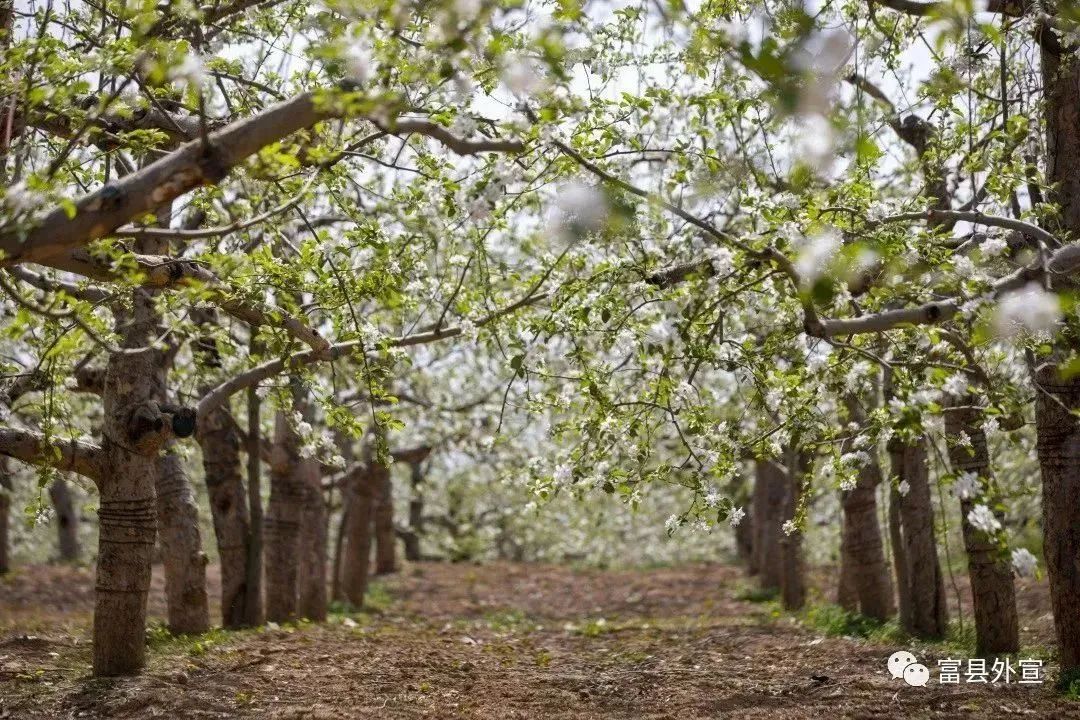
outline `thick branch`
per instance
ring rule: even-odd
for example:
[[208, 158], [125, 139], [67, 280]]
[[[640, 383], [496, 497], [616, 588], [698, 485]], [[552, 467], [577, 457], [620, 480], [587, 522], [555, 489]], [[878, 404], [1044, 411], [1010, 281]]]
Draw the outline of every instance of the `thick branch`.
[[86, 440], [48, 438], [37, 432], [12, 428], [0, 428], [0, 454], [40, 467], [52, 467], [59, 470], [75, 472], [96, 481], [102, 477], [102, 450], [98, 445]]
[[[950, 320], [959, 311], [960, 300], [950, 299], [908, 308], [885, 311], [856, 318], [839, 320], [821, 320], [815, 325], [806, 327], [808, 334], [824, 338], [882, 332], [904, 326], [937, 324]], [[1036, 262], [1031, 265], [1021, 268], [995, 282], [990, 293], [995, 297], [1007, 292], [1023, 288], [1029, 283], [1044, 280], [1044, 271], [1040, 263]], [[1077, 274], [1080, 269], [1080, 244], [1073, 244], [1061, 248], [1050, 257], [1047, 269], [1050, 275], [1060, 277]]]
[[12, 231], [0, 235], [0, 249], [3, 253], [2, 265], [26, 262], [46, 262], [67, 250], [106, 236], [124, 223], [153, 210], [201, 185], [218, 183], [235, 166], [262, 148], [328, 117], [325, 111], [316, 109], [313, 93], [305, 93], [271, 107], [257, 115], [231, 124], [209, 135], [207, 142], [195, 140], [153, 163], [84, 197], [76, 203], [76, 214], [72, 219], [62, 207], [53, 211], [21, 241], [19, 235]]
[[430, 121], [409, 119], [402, 119], [384, 129], [396, 135], [415, 134], [422, 135], [436, 139], [452, 151], [459, 155], [470, 155], [485, 152], [521, 152], [525, 148], [524, 144], [518, 141], [494, 139], [488, 139], [472, 141], [462, 139], [455, 136], [442, 126]]
[[[942, 14], [952, 11], [955, 6], [952, 2], [921, 2], [917, 0], [874, 0], [879, 4], [896, 11], [913, 16], [924, 17], [934, 14]], [[987, 12], [1002, 14], [1013, 17], [1021, 17], [1030, 5], [1030, 0], [989, 0], [986, 8]]]

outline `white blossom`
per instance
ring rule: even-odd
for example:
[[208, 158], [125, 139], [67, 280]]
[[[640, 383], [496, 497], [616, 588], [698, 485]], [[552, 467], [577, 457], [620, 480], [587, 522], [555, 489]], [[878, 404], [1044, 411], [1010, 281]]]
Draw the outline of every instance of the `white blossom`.
[[786, 520], [782, 526], [782, 530], [786, 536], [790, 536], [798, 530], [798, 524], [793, 520]]
[[29, 189], [25, 181], [20, 181], [9, 186], [3, 198], [4, 204], [16, 214], [33, 212], [45, 204], [45, 197], [42, 193]]
[[672, 514], [667, 519], [665, 522], [665, 526], [666, 532], [670, 535], [674, 533], [679, 526], [680, 522], [678, 515]]
[[369, 79], [371, 74], [372, 60], [370, 48], [366, 43], [360, 40], [354, 40], [345, 50], [343, 58], [346, 78], [358, 84], [365, 84]]
[[535, 63], [525, 58], [518, 57], [513, 59], [507, 66], [502, 75], [502, 79], [506, 86], [516, 95], [526, 95], [539, 92], [545, 84], [544, 79], [537, 70]]
[[706, 257], [711, 263], [716, 274], [723, 275], [730, 273], [733, 267], [733, 254], [731, 250], [725, 247], [719, 246], [711, 246], [705, 252]]
[[980, 247], [983, 253], [988, 256], [993, 257], [999, 256], [1008, 248], [1008, 244], [1004, 237], [999, 235], [995, 235], [987, 238], [983, 241]]
[[812, 169], [818, 172], [825, 172], [831, 167], [835, 157], [835, 142], [833, 126], [827, 118], [817, 112], [797, 116], [797, 132], [795, 144], [795, 157], [803, 161]]
[[954, 483], [954, 491], [957, 497], [963, 500], [971, 499], [980, 495], [980, 482], [977, 474], [970, 471], [961, 473]]
[[810, 284], [825, 273], [841, 245], [841, 239], [837, 233], [831, 231], [820, 233], [806, 240], [799, 249], [799, 253], [795, 263], [796, 271], [804, 283]]
[[177, 81], [197, 87], [202, 86], [205, 81], [206, 73], [204, 64], [200, 56], [195, 53], [188, 53], [179, 63], [170, 68], [168, 75], [169, 79]]
[[969, 384], [966, 376], [962, 373], [955, 373], [947, 378], [942, 388], [947, 394], [955, 396], [963, 396], [966, 392]]
[[606, 221], [608, 214], [607, 198], [596, 187], [577, 183], [572, 183], [561, 188], [556, 199], [556, 204], [562, 216], [564, 224], [573, 224], [586, 231], [594, 231], [599, 229]]
[[745, 510], [741, 507], [732, 509], [728, 519], [729, 525], [733, 528], [737, 527], [743, 520], [746, 514]]
[[990, 508], [982, 504], [977, 505], [968, 513], [967, 518], [973, 527], [986, 533], [991, 534], [1001, 529], [1001, 524]]
[[1005, 337], [1012, 336], [1023, 330], [1035, 333], [1052, 330], [1063, 316], [1059, 297], [1054, 293], [1045, 290], [1035, 283], [1029, 283], [1026, 287], [1006, 293], [1001, 297], [994, 320], [994, 325], [998, 334]]
[[897, 491], [901, 497], [906, 497], [910, 491], [911, 488], [910, 484], [907, 480], [903, 480], [898, 484]]
[[1038, 565], [1037, 558], [1028, 550], [1024, 548], [1012, 550], [1011, 556], [1012, 565], [1018, 576], [1028, 578], [1034, 576]]

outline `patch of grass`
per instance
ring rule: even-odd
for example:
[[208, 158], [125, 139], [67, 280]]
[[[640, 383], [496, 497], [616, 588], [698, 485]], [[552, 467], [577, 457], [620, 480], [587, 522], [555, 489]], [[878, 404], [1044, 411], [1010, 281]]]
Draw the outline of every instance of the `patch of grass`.
[[614, 627], [604, 618], [599, 618], [595, 619], [589, 619], [571, 628], [573, 633], [585, 637], [598, 637], [602, 635], [613, 631]]
[[502, 632], [531, 631], [537, 627], [537, 623], [532, 620], [522, 611], [515, 609], [488, 612], [484, 614], [484, 621], [493, 631]]
[[956, 619], [950, 620], [946, 631], [946, 637], [938, 645], [951, 651], [962, 654], [966, 657], [972, 657], [976, 655], [976, 635], [974, 621], [971, 617], [962, 622]]
[[383, 582], [377, 580], [369, 583], [364, 598], [364, 604], [362, 608], [358, 608], [347, 601], [335, 600], [329, 603], [328, 610], [331, 615], [350, 616], [359, 621], [361, 616], [365, 613], [376, 614], [383, 614], [392, 606], [394, 598]]
[[384, 613], [392, 606], [394, 599], [392, 595], [384, 583], [380, 581], [374, 581], [369, 584], [364, 598], [365, 608], [368, 612], [377, 613]]
[[820, 631], [829, 636], [858, 637], [881, 643], [894, 643], [906, 640], [907, 636], [900, 627], [896, 619], [882, 621], [867, 617], [856, 612], [848, 611], [834, 604], [810, 605], [799, 614], [803, 623]]
[[187, 655], [193, 657], [198, 657], [204, 655], [213, 648], [223, 644], [237, 633], [234, 631], [228, 631], [221, 628], [213, 628], [205, 633], [197, 635], [175, 635], [162, 623], [156, 622], [147, 626], [147, 642], [150, 649], [164, 655]]
[[764, 603], [776, 600], [779, 596], [779, 589], [775, 588], [761, 588], [750, 585], [745, 585], [734, 593], [735, 600], [757, 603]]

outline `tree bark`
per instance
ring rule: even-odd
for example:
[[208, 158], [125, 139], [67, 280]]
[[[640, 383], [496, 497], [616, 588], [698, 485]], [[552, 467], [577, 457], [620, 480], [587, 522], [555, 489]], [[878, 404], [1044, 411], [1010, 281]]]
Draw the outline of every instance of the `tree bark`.
[[[261, 491], [261, 448], [260, 403], [257, 392], [257, 387], [249, 387], [247, 394], [248, 429], [247, 448], [247, 486], [250, 521], [246, 572], [245, 623], [252, 626], [261, 624], [263, 620], [263, 602], [262, 598], [263, 578], [263, 509]], [[252, 338], [252, 350], [257, 348], [256, 341]]]
[[156, 498], [160, 537], [164, 558], [166, 596], [169, 630], [176, 634], [199, 634], [209, 630], [209, 611], [206, 587], [206, 557], [202, 551], [197, 507], [192, 486], [181, 457], [168, 447], [165, 454], [158, 459], [156, 481]]
[[849, 582], [858, 601], [859, 612], [868, 617], [883, 621], [891, 617], [895, 610], [888, 566], [885, 558], [876, 499], [876, 490], [881, 481], [881, 473], [876, 459], [872, 458], [868, 464], [859, 469], [856, 488], [841, 493], [841, 501], [844, 518], [841, 545], [841, 578]]
[[[1080, 563], [1080, 509], [1076, 506], [1080, 491], [1080, 426], [1070, 411], [1080, 408], [1080, 380], [1061, 378], [1056, 364], [1048, 363], [1036, 369], [1033, 380], [1040, 388], [1035, 401], [1038, 453], [1043, 483], [1043, 518], [1044, 552], [1061, 663], [1060, 685], [1067, 688], [1080, 677]], [[1043, 43], [1041, 57], [1046, 118], [1047, 173], [1048, 199], [1060, 209], [1058, 216], [1050, 220], [1054, 230], [1065, 230], [1074, 240], [1080, 236], [1080, 68], [1073, 52], [1062, 56]], [[1074, 338], [1058, 343], [1056, 355], [1060, 359], [1075, 354], [1078, 345]], [[1070, 289], [1057, 286], [1071, 283], [1052, 280], [1052, 289]]]
[[372, 523], [374, 508], [374, 493], [372, 472], [369, 466], [364, 466], [351, 473], [346, 485], [345, 546], [342, 568], [342, 588], [345, 599], [356, 609], [363, 606], [368, 580], [371, 550]]
[[405, 560], [412, 562], [417, 562], [421, 560], [420, 540], [423, 532], [423, 510], [424, 506], [423, 487], [423, 474], [422, 463], [415, 462], [410, 465], [411, 495], [409, 503], [409, 522], [408, 531], [403, 534]]
[[760, 587], [769, 590], [779, 590], [782, 580], [782, 561], [780, 545], [781, 525], [783, 520], [780, 516], [786, 493], [786, 484], [782, 470], [773, 462], [759, 459], [756, 463], [756, 479], [753, 497], [752, 515], [755, 520], [754, 548]]
[[295, 470], [297, 463], [297, 438], [283, 412], [276, 413], [273, 455], [271, 462], [270, 495], [264, 526], [265, 552], [266, 618], [272, 622], [286, 622], [296, 619], [297, 607], [298, 558], [300, 526], [304, 489]]
[[211, 416], [200, 420], [197, 438], [202, 450], [204, 473], [218, 550], [221, 573], [221, 603], [222, 623], [225, 628], [237, 628], [249, 625], [247, 591], [250, 530], [246, 495], [241, 473], [240, 438], [235, 425], [226, 408], [218, 408]]
[[[912, 608], [914, 601], [911, 588], [909, 562], [904, 542], [900, 509], [901, 495], [895, 486], [889, 490], [888, 529], [892, 549], [894, 573], [896, 577], [899, 616], [902, 628], [908, 629], [912, 623]], [[890, 459], [893, 475], [903, 478], [903, 454], [890, 450]]]
[[299, 484], [303, 490], [299, 547], [300, 564], [298, 571], [298, 614], [315, 622], [325, 620], [327, 613], [327, 521], [326, 508], [322, 488], [322, 475], [320, 463], [314, 458], [300, 460], [296, 468]]
[[[101, 452], [103, 471], [99, 486], [99, 537], [93, 643], [95, 676], [131, 674], [144, 667], [146, 602], [151, 576], [151, 563], [156, 534], [156, 506], [155, 483], [158, 473], [158, 454], [162, 446], [160, 420], [153, 415], [154, 399], [164, 394], [161, 361], [156, 350], [135, 353], [114, 353], [109, 356], [102, 397], [104, 409]], [[146, 348], [158, 335], [153, 300], [145, 290], [134, 289], [132, 311], [123, 324], [121, 344], [127, 348]]]
[[[1019, 648], [1019, 632], [1014, 583], [1009, 560], [992, 538], [968, 522], [968, 515], [976, 504], [975, 499], [961, 499], [962, 533], [968, 560], [969, 576], [973, 599], [977, 651], [981, 656], [1017, 652]], [[977, 475], [982, 494], [980, 502], [994, 509], [996, 494], [985, 433], [981, 428], [982, 413], [974, 409], [952, 407], [945, 414], [946, 432], [948, 436], [950, 463], [954, 472], [973, 472]], [[970, 439], [970, 449], [956, 442], [962, 432]], [[964, 406], [972, 404], [967, 398], [957, 402]], [[1040, 434], [1040, 448], [1045, 440]], [[1043, 433], [1050, 429], [1040, 426]], [[996, 512], [1000, 521], [1002, 513]]]
[[341, 602], [346, 599], [341, 583], [342, 566], [345, 543], [345, 535], [348, 522], [348, 508], [343, 492], [343, 497], [340, 517], [334, 541], [334, 550], [331, 561], [331, 599], [336, 602]]
[[845, 531], [846, 519], [844, 519], [841, 526], [840, 553], [836, 602], [840, 607], [849, 612], [854, 613], [859, 611], [859, 599], [854, 572], [854, 563], [846, 559], [850, 557], [850, 552], [848, 545], [850, 541], [848, 533]]
[[[893, 496], [899, 517], [900, 533], [902, 538], [898, 558], [898, 582], [901, 586], [901, 619], [904, 629], [914, 636], [926, 639], [939, 639], [944, 637], [947, 629], [947, 609], [943, 576], [937, 552], [925, 438], [920, 438], [916, 443], [891, 448], [893, 471], [899, 482], [906, 482], [908, 486], [907, 494], [902, 496], [894, 487]], [[901, 561], [903, 565], [903, 577], [899, 571]]]
[[10, 477], [9, 460], [5, 457], [0, 457], [0, 576], [10, 571], [10, 516], [12, 484]]
[[1066, 687], [1080, 676], [1080, 539], [1080, 424], [1072, 413], [1080, 408], [1080, 378], [1062, 379], [1056, 366], [1048, 364], [1037, 370], [1035, 380], [1042, 389], [1036, 393], [1035, 412], [1039, 460], [1043, 484], [1042, 492], [1044, 552], [1061, 664], [1061, 686]]
[[79, 517], [73, 501], [70, 488], [62, 476], [58, 476], [50, 486], [49, 491], [50, 498], [56, 512], [57, 524], [59, 559], [64, 562], [77, 562], [80, 554], [78, 537]]
[[743, 510], [747, 514], [736, 527], [735, 532], [736, 551], [739, 559], [745, 567], [749, 575], [754, 575], [758, 572], [755, 564], [754, 541], [754, 523], [751, 507]]
[[[788, 610], [799, 610], [805, 603], [806, 593], [804, 559], [802, 549], [802, 531], [784, 533], [781, 529], [780, 539], [782, 571], [781, 576], [781, 599], [783, 607]], [[795, 517], [804, 479], [812, 468], [813, 458], [809, 453], [796, 449], [792, 449], [787, 452], [787, 473], [783, 478], [785, 491], [781, 515], [782, 522], [791, 520]]]
[[394, 528], [394, 514], [391, 476], [388, 468], [376, 463], [373, 467], [372, 478], [376, 495], [374, 515], [375, 520], [376, 565], [375, 570], [378, 575], [393, 573], [397, 570], [396, 551], [396, 536]]

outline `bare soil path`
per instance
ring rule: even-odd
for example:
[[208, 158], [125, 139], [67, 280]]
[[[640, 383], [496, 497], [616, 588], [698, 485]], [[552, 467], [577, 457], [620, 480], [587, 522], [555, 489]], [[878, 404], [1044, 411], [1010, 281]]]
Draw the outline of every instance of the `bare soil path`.
[[[939, 684], [911, 688], [885, 673], [885, 659], [900, 648], [822, 634], [765, 604], [737, 599], [744, 582], [738, 569], [717, 565], [626, 571], [583, 570], [557, 566], [496, 564], [487, 566], [420, 564], [384, 581], [376, 612], [334, 615], [329, 623], [172, 639], [159, 631], [151, 633], [151, 665], [141, 677], [107, 680], [89, 678], [88, 629], [92, 582], [88, 572], [61, 568], [25, 568], [0, 583], [0, 718], [624, 718], [818, 720], [845, 718], [1080, 718], [1080, 703], [1058, 699], [1047, 686]], [[1021, 607], [1033, 635], [1046, 629], [1042, 598], [1021, 596]], [[923, 647], [915, 652], [932, 669], [947, 650]], [[157, 587], [151, 607], [160, 616], [162, 601]]]

